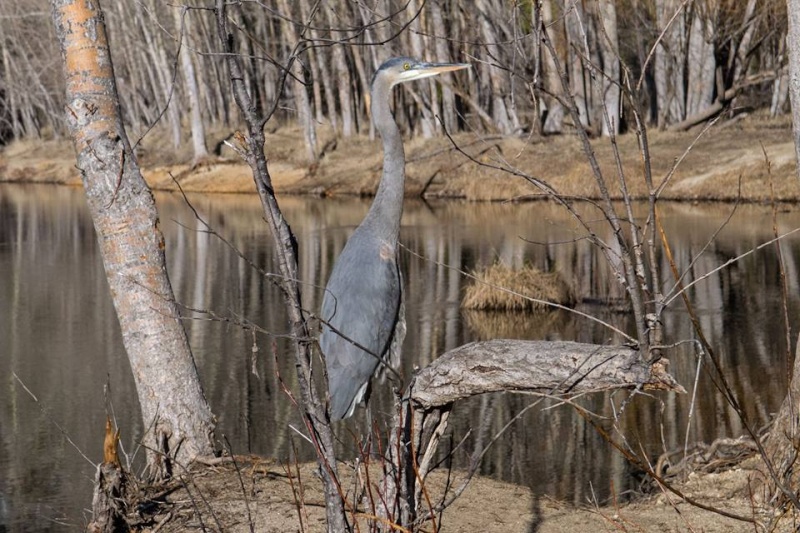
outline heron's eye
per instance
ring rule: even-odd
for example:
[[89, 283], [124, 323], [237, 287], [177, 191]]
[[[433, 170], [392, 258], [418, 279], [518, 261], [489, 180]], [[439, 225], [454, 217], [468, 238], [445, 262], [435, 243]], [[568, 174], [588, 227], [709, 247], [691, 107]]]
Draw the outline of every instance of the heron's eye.
[[410, 63], [407, 62], [403, 64], [403, 69], [406, 70], [410, 70], [411, 68], [411, 67]]

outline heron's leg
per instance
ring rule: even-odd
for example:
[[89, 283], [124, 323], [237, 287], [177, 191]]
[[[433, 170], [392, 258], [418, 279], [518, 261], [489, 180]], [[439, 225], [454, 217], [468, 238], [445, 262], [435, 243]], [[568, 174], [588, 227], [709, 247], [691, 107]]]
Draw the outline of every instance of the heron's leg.
[[366, 406], [366, 421], [367, 427], [364, 445], [365, 445], [365, 449], [370, 455], [372, 452], [372, 448], [373, 428], [374, 430], [373, 423], [372, 409], [369, 403]]

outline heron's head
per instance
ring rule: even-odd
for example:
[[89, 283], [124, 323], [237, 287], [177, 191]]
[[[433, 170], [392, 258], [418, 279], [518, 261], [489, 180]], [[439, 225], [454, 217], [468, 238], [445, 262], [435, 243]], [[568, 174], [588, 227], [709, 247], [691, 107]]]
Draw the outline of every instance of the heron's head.
[[421, 79], [437, 75], [442, 73], [464, 69], [472, 65], [465, 63], [431, 63], [425, 62], [409, 57], [396, 57], [388, 60], [381, 65], [375, 73], [372, 82], [373, 84], [380, 79], [388, 83], [390, 87], [399, 83]]

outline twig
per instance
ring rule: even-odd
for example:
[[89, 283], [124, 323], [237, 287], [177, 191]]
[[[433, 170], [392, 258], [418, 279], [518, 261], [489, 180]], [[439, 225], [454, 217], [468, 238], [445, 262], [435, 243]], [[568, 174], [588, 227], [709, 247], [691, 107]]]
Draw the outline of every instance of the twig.
[[681, 286], [681, 289], [667, 299], [665, 305], [669, 306], [675, 299], [681, 296], [690, 288], [696, 284], [708, 278], [718, 272], [766, 247], [775, 243], [800, 231], [799, 227], [779, 235], [776, 237], [764, 242], [753, 248], [739, 255], [728, 260], [721, 265], [713, 269], [689, 283]]
[[251, 513], [249, 500], [246, 491], [239, 466], [234, 456], [232, 447], [226, 435], [223, 434], [222, 436], [227, 447], [239, 481], [242, 494], [244, 500], [250, 533], [255, 533], [255, 527]]
[[60, 431], [62, 435], [77, 452], [90, 464], [97, 469], [98, 465], [92, 461], [88, 457], [77, 445], [71, 438], [67, 432], [50, 414], [46, 408], [42, 406], [39, 400], [36, 396], [25, 384], [13, 370], [12, 375], [14, 378], [23, 388], [39, 407], [41, 413]]

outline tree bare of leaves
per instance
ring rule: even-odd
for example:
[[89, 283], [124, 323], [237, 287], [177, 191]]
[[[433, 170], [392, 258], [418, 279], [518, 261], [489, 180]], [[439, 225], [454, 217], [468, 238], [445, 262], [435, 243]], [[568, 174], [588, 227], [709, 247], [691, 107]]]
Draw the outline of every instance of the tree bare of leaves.
[[[251, 167], [255, 184], [271, 233], [280, 268], [279, 284], [284, 295], [290, 322], [290, 329], [294, 339], [294, 352], [301, 398], [301, 407], [308, 432], [314, 442], [324, 487], [328, 532], [340, 532], [348, 530], [341, 490], [338, 484], [337, 468], [333, 435], [323, 399], [317, 393], [312, 372], [312, 340], [301, 301], [296, 240], [286, 220], [281, 213], [271, 181], [264, 151], [264, 126], [269, 116], [259, 116], [246, 85], [241, 58], [238, 54], [234, 37], [229, 28], [226, 0], [216, 0], [216, 16], [219, 38], [222, 43], [233, 89], [233, 95], [248, 128], [247, 136], [238, 135], [238, 151]], [[288, 77], [296, 57], [290, 55], [282, 70], [283, 80]]]
[[[795, 351], [795, 358], [790, 376], [789, 389], [772, 425], [765, 447], [769, 458], [773, 463], [777, 479], [773, 476], [767, 484], [768, 492], [765, 496], [767, 500], [781, 507], [788, 501], [795, 506], [795, 511], [800, 513], [800, 503], [795, 492], [791, 492], [786, 487], [797, 487], [800, 482], [797, 465], [799, 460], [797, 443], [800, 436], [800, 356], [800, 339]], [[789, 15], [787, 46], [789, 58], [789, 94], [791, 101], [794, 141], [798, 165], [798, 176], [800, 180], [800, 0], [787, 0], [787, 8]]]
[[170, 476], [176, 463], [190, 463], [196, 456], [213, 454], [214, 419], [205, 398], [166, 271], [164, 244], [153, 197], [142, 177], [121, 119], [113, 69], [102, 11], [95, 0], [52, 0], [52, 13], [65, 67], [67, 99], [66, 117], [72, 137], [91, 215], [96, 229], [111, 292], [131, 366], [147, 433], [143, 438], [151, 478]]
[[[400, 126], [427, 135], [437, 132], [428, 115], [441, 114], [447, 132], [467, 127], [479, 131], [518, 131], [534, 121], [533, 131], [562, 132], [563, 109], [545, 94], [543, 100], [528, 98], [529, 88], [495, 66], [503, 64], [537, 71], [535, 82], [550, 91], [559, 84], [553, 66], [536, 42], [528, 38], [534, 3], [509, 4], [498, 0], [481, 0], [471, 10], [456, 2], [412, 0], [404, 10], [420, 14], [409, 21], [413, 29], [394, 36], [398, 28], [390, 18], [398, 6], [386, 0], [369, 5], [333, 0], [325, 3], [291, 2], [278, 9], [253, 9], [237, 23], [248, 30], [248, 85], [258, 106], [281, 97], [295, 105], [278, 107], [274, 119], [280, 123], [300, 125], [313, 149], [313, 126], [321, 118], [339, 128], [344, 137], [369, 130], [367, 96], [370, 73], [379, 61], [373, 48], [325, 45], [336, 43], [362, 45], [394, 37], [397, 51], [421, 52], [425, 60], [450, 61], [466, 55], [477, 58], [471, 87], [434, 85], [403, 104], [414, 121]], [[788, 81], [786, 73], [786, 4], [778, 0], [737, 2], [723, 5], [707, 0], [666, 0], [586, 4], [569, 0], [544, 0], [542, 13], [576, 96], [583, 126], [600, 135], [604, 129], [603, 106], [613, 113], [614, 83], [594, 87], [583, 61], [598, 63], [613, 80], [614, 49], [625, 58], [635, 75], [644, 74], [647, 81], [640, 89], [640, 97], [651, 104], [646, 119], [663, 127], [687, 128], [729, 108], [736, 98], [750, 90], [750, 101], [769, 107], [774, 115], [783, 111]], [[111, 51], [120, 77], [119, 91], [125, 119], [137, 133], [157, 122], [175, 146], [199, 142], [199, 131], [187, 136], [181, 129], [197, 125], [196, 108], [201, 107], [203, 124], [209, 131], [229, 125], [230, 88], [222, 82], [214, 53], [216, 36], [200, 8], [188, 2], [184, 7], [149, 0], [142, 2], [118, 2], [108, 8], [107, 23], [112, 41], [121, 43]], [[47, 0], [7, 0], [0, 8], [0, 138], [58, 134], [65, 128], [57, 113], [63, 91], [49, 61], [52, 52], [36, 21]], [[302, 33], [316, 44], [302, 69], [294, 73], [298, 81], [277, 89], [275, 71], [257, 57], [282, 57], [294, 33]], [[458, 93], [474, 111], [480, 105], [480, 121], [454, 119]], [[306, 27], [303, 21], [318, 10], [314, 25]], [[456, 39], [445, 30], [443, 21], [460, 37]], [[642, 51], [655, 49], [652, 59]], [[771, 88], [774, 98], [761, 96]], [[188, 153], [202, 152], [199, 145]], [[189, 68], [194, 68], [195, 87]]]

